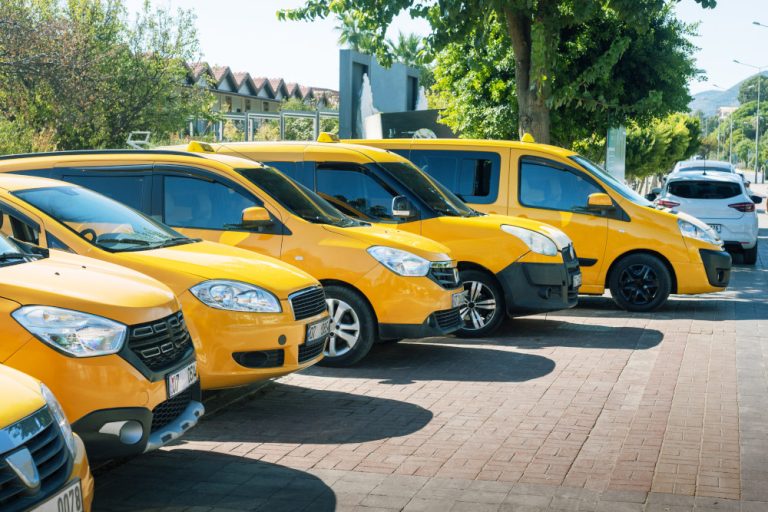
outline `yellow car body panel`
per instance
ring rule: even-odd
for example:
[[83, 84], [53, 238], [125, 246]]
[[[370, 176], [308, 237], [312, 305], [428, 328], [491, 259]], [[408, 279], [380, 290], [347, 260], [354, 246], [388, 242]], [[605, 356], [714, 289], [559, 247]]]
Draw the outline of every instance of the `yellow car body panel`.
[[[70, 228], [13, 195], [13, 191], [28, 190], [53, 186], [73, 186], [53, 180], [9, 175], [2, 177], [0, 184], [0, 200], [39, 222], [43, 229], [40, 244], [46, 246], [48, 236], [52, 235], [75, 253], [136, 270], [154, 278], [166, 285], [181, 299], [187, 325], [193, 337], [198, 360], [198, 371], [203, 389], [216, 389], [237, 386], [286, 374], [312, 365], [321, 359], [322, 355], [301, 363], [286, 354], [283, 365], [277, 368], [247, 368], [234, 361], [232, 346], [251, 351], [278, 350], [303, 343], [306, 325], [327, 318], [326, 312], [298, 321], [294, 320], [288, 300], [288, 294], [318, 286], [318, 282], [305, 272], [278, 260], [225, 245], [205, 241], [164, 248], [131, 252], [109, 252], [89, 243]], [[202, 303], [187, 291], [192, 287], [209, 279], [225, 279], [253, 284], [272, 292], [281, 302], [282, 313], [248, 313], [224, 310], [210, 311], [201, 318]], [[239, 337], [233, 340], [225, 336], [236, 331]], [[286, 342], [280, 343], [282, 334], [288, 338]], [[270, 331], [264, 332], [264, 327], [271, 327]]]
[[[40, 381], [14, 369], [0, 364], [0, 397], [4, 397], [0, 402], [0, 431], [35, 414], [46, 406], [46, 401], [42, 394]], [[85, 512], [90, 512], [94, 495], [94, 483], [84, 445], [78, 436], [74, 434], [75, 446], [75, 452], [72, 458], [72, 468], [64, 483], [58, 488], [39, 498], [25, 497], [24, 500], [33, 500], [32, 506], [46, 501], [49, 497], [76, 480], [80, 480], [82, 500]], [[0, 451], [0, 458], [7, 454]], [[8, 451], [12, 451], [18, 447], [13, 447]]]
[[[606, 183], [605, 179], [571, 158], [579, 155], [572, 151], [555, 146], [524, 142], [462, 139], [388, 139], [384, 140], [356, 140], [348, 142], [361, 145], [367, 152], [369, 147], [399, 152], [405, 156], [416, 155], [415, 151], [456, 152], [486, 152], [498, 155], [501, 170], [498, 182], [498, 195], [495, 200], [484, 204], [468, 201], [471, 206], [480, 211], [518, 216], [543, 222], [563, 230], [573, 241], [578, 257], [596, 261], [596, 265], [588, 266], [582, 265], [583, 283], [580, 293], [602, 295], [607, 287], [611, 266], [623, 256], [639, 252], [653, 253], [662, 257], [671, 267], [675, 284], [672, 293], [685, 294], [711, 293], [724, 290], [728, 280], [710, 282], [700, 250], [721, 252], [722, 247], [682, 236], [677, 224], [678, 216], [668, 212], [646, 207], [623, 196]], [[599, 184], [611, 198], [630, 218], [631, 222], [603, 217], [556, 210], [529, 207], [520, 202], [519, 168], [523, 157], [535, 157], [573, 168], [586, 174]]]

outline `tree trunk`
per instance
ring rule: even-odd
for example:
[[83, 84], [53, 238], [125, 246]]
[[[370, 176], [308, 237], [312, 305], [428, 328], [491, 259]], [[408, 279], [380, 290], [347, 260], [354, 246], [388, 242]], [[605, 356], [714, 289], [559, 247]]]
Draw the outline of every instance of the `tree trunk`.
[[525, 133], [529, 133], [535, 138], [536, 142], [547, 144], [550, 142], [550, 110], [541, 94], [536, 90], [535, 83], [531, 80], [532, 54], [531, 19], [526, 12], [505, 8], [503, 13], [506, 20], [507, 31], [510, 38], [515, 56], [515, 71], [519, 124], [518, 128], [520, 139]]

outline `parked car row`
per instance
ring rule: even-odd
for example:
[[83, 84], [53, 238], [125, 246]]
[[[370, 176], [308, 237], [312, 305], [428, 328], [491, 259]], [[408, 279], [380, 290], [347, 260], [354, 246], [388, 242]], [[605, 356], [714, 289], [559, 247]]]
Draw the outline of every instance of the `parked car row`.
[[471, 338], [491, 335], [506, 317], [575, 307], [579, 293], [600, 294], [609, 287], [618, 305], [633, 311], [649, 311], [663, 305], [670, 293], [703, 293], [723, 290], [728, 283], [731, 261], [712, 229], [694, 217], [658, 210], [584, 158], [561, 149], [537, 144], [478, 141], [368, 141], [348, 145], [324, 135], [319, 142], [223, 144], [192, 143], [184, 147], [155, 150], [80, 151], [0, 157], [0, 323], [4, 334], [0, 354], [0, 392], [16, 398], [0, 408], [0, 509], [88, 510], [94, 489], [84, 452], [93, 460], [137, 455], [157, 448], [183, 435], [203, 416], [202, 392], [280, 376], [317, 364], [348, 367], [362, 360], [376, 342], [452, 334]]

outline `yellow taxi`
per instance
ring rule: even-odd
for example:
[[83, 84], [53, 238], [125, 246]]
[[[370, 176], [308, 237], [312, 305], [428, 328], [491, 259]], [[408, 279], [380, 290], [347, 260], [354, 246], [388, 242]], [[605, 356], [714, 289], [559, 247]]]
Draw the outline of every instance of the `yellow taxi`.
[[458, 334], [467, 337], [487, 336], [499, 326], [505, 317], [565, 309], [576, 305], [581, 276], [571, 241], [559, 230], [540, 222], [499, 215], [483, 215], [465, 205], [462, 201], [400, 156], [386, 151], [339, 143], [329, 137], [324, 137], [325, 142], [228, 143], [207, 145], [191, 144], [190, 149], [247, 157], [277, 168], [307, 187], [312, 189], [347, 215], [388, 228], [420, 234], [447, 245], [456, 259], [466, 293], [461, 312], [463, 324]]
[[[180, 436], [197, 423], [204, 410], [201, 403], [194, 350], [177, 299], [169, 289], [153, 279], [132, 270], [82, 256], [44, 249], [12, 239], [0, 232], [0, 331], [4, 335], [0, 347], [0, 362], [39, 379], [50, 387], [63, 404], [66, 415], [87, 446], [91, 459], [99, 459], [135, 455], [157, 448]], [[0, 205], [0, 221], [10, 222], [12, 211]]]
[[[318, 282], [303, 271], [272, 258], [227, 246], [190, 238], [120, 203], [85, 188], [48, 179], [5, 174], [0, 177], [0, 208], [16, 212], [4, 225], [15, 239], [64, 252], [70, 252], [131, 268], [156, 279], [170, 288], [180, 300], [197, 355], [197, 364], [202, 390], [237, 386], [282, 375], [305, 368], [319, 361], [328, 335], [329, 322], [324, 293]], [[33, 159], [0, 160], [2, 170], [23, 168], [28, 165], [38, 168], [64, 163], [66, 158], [41, 157]]]
[[583, 274], [583, 283], [580, 293], [602, 295], [608, 287], [614, 300], [620, 307], [632, 311], [651, 311], [663, 305], [671, 294], [695, 294], [717, 292], [725, 289], [730, 279], [731, 259], [715, 231], [694, 217], [655, 208], [651, 203], [591, 161], [567, 149], [534, 143], [530, 137], [525, 137], [526, 142], [459, 139], [419, 139], [357, 140], [349, 142], [391, 150], [410, 160], [476, 209], [484, 212], [512, 215], [546, 223], [561, 229], [573, 240]]
[[[328, 337], [324, 364], [343, 366], [354, 364], [367, 354], [375, 340], [420, 337], [452, 333], [461, 324], [457, 306], [462, 296], [453, 262], [445, 246], [419, 236], [373, 227], [349, 218], [275, 170], [242, 159], [218, 155], [165, 151], [110, 151], [0, 159], [0, 172], [12, 171], [52, 177], [100, 192], [147, 214], [142, 215], [90, 190], [59, 184], [20, 182], [5, 197], [24, 202], [38, 214], [58, 222], [48, 229], [65, 247], [130, 266], [159, 279], [179, 294], [190, 324], [209, 331], [200, 335], [202, 343], [212, 336], [219, 337], [219, 352], [245, 344], [276, 344], [270, 354], [292, 363], [291, 370], [317, 360]], [[279, 314], [226, 314], [216, 303], [249, 291], [245, 282], [259, 283], [260, 289], [273, 288], [231, 306], [280, 309]], [[228, 294], [214, 286], [198, 290], [186, 275], [192, 273], [212, 278], [241, 281], [240, 288]], [[221, 368], [231, 356], [225, 353], [215, 362], [205, 352], [198, 353], [202, 383], [206, 389], [206, 367]], [[274, 364], [252, 355], [237, 355], [240, 365]], [[319, 279], [324, 289], [310, 287], [309, 276], [298, 269], [288, 276], [289, 263]], [[229, 254], [229, 262], [208, 254]], [[330, 327], [327, 321], [325, 295], [330, 309]], [[291, 308], [298, 323], [287, 317]], [[170, 247], [157, 248], [156, 239]], [[282, 305], [269, 300], [278, 295]], [[184, 281], [174, 282], [181, 273]]]
[[33, 511], [38, 512], [56, 512], [65, 511], [76, 512], [90, 512], [94, 491], [94, 483], [83, 443], [73, 432], [62, 408], [52, 392], [38, 380], [0, 364], [0, 461], [0, 510], [7, 512]]

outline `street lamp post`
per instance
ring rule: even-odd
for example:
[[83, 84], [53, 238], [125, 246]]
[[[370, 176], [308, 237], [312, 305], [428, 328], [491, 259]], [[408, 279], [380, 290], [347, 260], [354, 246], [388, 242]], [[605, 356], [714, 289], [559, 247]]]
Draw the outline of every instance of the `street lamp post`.
[[[760, 183], [758, 178], [759, 166], [759, 135], [760, 109], [761, 89], [762, 75], [764, 70], [768, 69], [768, 66], [756, 66], [733, 59], [735, 63], [749, 67], [758, 70], [757, 89], [758, 94], [757, 95], [756, 122], [755, 149], [755, 183]], [[756, 22], [752, 23], [763, 26]]]
[[[729, 163], [733, 164], [733, 157], [732, 159], [733, 149], [733, 112], [730, 112], [728, 116], [729, 120]], [[716, 84], [712, 84], [713, 87], [724, 92], [726, 89]], [[718, 132], [718, 158], [719, 160], [720, 149], [719, 151], [720, 143], [720, 136]], [[717, 118], [720, 118], [719, 114]]]

